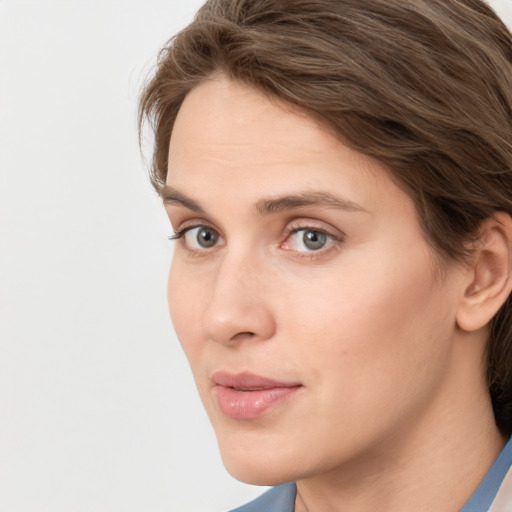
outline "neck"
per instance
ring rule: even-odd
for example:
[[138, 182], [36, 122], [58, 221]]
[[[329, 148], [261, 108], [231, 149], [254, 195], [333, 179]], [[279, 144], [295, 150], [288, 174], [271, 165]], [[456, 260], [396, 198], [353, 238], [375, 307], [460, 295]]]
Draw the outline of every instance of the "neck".
[[297, 481], [297, 501], [296, 512], [373, 512], [377, 510], [384, 512], [432, 512], [458, 512], [478, 486], [506, 442], [494, 428], [486, 428], [473, 434], [462, 433], [446, 436], [441, 443], [436, 436], [421, 445], [411, 442], [410, 446], [404, 446], [403, 439], [390, 444], [387, 450], [383, 448], [377, 455], [352, 462], [345, 468], [338, 468], [329, 474]]
[[[373, 448], [324, 474], [307, 477], [298, 481], [295, 512], [392, 512], [432, 512], [458, 512], [472, 495], [502, 449], [506, 441], [496, 427], [484, 376], [480, 379], [464, 379], [464, 372], [452, 372], [449, 380], [420, 418], [416, 418], [411, 424], [404, 425], [376, 443]], [[472, 371], [465, 374], [474, 376], [476, 372]]]

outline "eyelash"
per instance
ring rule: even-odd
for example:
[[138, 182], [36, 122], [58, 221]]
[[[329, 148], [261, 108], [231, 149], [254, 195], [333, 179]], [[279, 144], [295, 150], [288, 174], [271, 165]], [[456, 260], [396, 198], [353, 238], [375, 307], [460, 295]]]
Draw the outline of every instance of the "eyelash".
[[198, 225], [196, 226], [189, 226], [180, 230], [174, 231], [174, 233], [173, 234], [168, 236], [169, 241], [176, 241], [182, 239], [186, 233], [192, 229], [200, 227], [208, 227], [203, 225]]
[[188, 247], [184, 240], [185, 235], [190, 231], [194, 229], [200, 228], [204, 228], [209, 229], [217, 233], [219, 232], [207, 224], [192, 224], [186, 226], [179, 230], [175, 230], [173, 234], [168, 237], [169, 240], [174, 241], [182, 241], [181, 245], [186, 251], [188, 256], [193, 257], [200, 257], [205, 255], [205, 253], [209, 252], [208, 249], [198, 250], [192, 249]]
[[[339, 245], [344, 242], [345, 235], [336, 235], [325, 229], [315, 226], [301, 224], [297, 225], [291, 225], [287, 227], [284, 234], [284, 238], [280, 245], [289, 240], [291, 236], [301, 231], [310, 231], [327, 236], [330, 240], [326, 248], [323, 247], [317, 250], [303, 251], [294, 251], [291, 249], [285, 249], [291, 252], [295, 252], [296, 256], [300, 258], [305, 258], [311, 260], [324, 254], [332, 249], [339, 248]], [[205, 228], [218, 233], [214, 228], [206, 224], [193, 224], [176, 231], [168, 237], [169, 240], [174, 241], [182, 240], [182, 245], [190, 256], [203, 256], [210, 251], [206, 248], [198, 250], [192, 249], [185, 244], [184, 239], [185, 234], [194, 229], [201, 228]]]

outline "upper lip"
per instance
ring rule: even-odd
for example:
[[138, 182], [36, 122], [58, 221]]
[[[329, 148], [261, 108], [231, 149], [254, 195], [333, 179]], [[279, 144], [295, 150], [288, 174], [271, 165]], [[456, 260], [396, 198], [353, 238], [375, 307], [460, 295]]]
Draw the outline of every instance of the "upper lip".
[[279, 381], [247, 372], [244, 372], [235, 374], [222, 371], [217, 371], [212, 376], [212, 381], [214, 385], [236, 389], [245, 390], [262, 390], [275, 388], [292, 387], [297, 387], [301, 385], [299, 382], [289, 382]]

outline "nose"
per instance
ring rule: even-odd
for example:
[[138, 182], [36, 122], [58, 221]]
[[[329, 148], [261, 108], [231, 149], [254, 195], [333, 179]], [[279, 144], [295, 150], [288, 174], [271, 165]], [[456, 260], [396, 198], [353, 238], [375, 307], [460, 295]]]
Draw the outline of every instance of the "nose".
[[275, 317], [268, 301], [268, 281], [265, 276], [265, 271], [257, 262], [248, 258], [226, 258], [217, 268], [211, 297], [202, 316], [201, 327], [206, 338], [221, 344], [236, 344], [244, 340], [264, 341], [272, 337], [276, 329]]

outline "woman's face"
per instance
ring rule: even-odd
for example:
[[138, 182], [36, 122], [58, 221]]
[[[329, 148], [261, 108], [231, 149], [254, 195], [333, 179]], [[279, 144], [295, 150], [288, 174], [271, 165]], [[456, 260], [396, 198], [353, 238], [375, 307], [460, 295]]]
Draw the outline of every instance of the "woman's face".
[[453, 263], [441, 270], [423, 236], [412, 200], [391, 181], [383, 165], [346, 147], [309, 117], [294, 113], [245, 86], [220, 78], [201, 84], [188, 95], [178, 115], [171, 140], [165, 203], [178, 237], [169, 278], [169, 306], [176, 330], [190, 364], [203, 402], [215, 430], [225, 464], [234, 477], [253, 483], [269, 485], [326, 473], [371, 456], [394, 442], [435, 425], [440, 402], [445, 399], [456, 334], [455, 312], [460, 295], [462, 270]]

